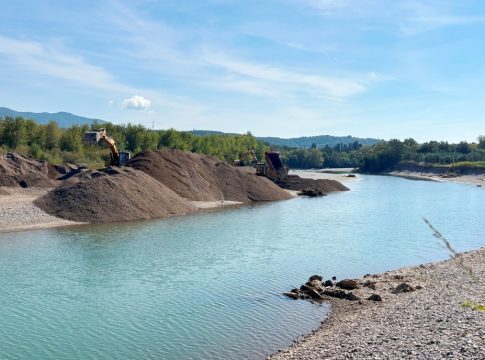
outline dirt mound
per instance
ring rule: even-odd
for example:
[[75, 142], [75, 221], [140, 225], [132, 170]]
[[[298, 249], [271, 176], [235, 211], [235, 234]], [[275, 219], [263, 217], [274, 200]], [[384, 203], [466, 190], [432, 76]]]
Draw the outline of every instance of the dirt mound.
[[5, 155], [0, 155], [0, 186], [12, 186], [31, 187], [31, 186], [48, 188], [56, 185], [55, 179], [58, 175], [58, 174], [54, 167], [46, 161], [41, 161], [32, 159], [15, 153], [10, 152]]
[[305, 191], [310, 190], [324, 194], [337, 191], [348, 191], [349, 189], [341, 183], [337, 181], [333, 180], [323, 179], [310, 179], [302, 178], [296, 175], [288, 175], [287, 178], [282, 181], [278, 181], [277, 184], [281, 187], [285, 189], [297, 191]]
[[50, 214], [61, 218], [75, 221], [97, 223], [104, 223], [139, 220], [161, 217], [184, 213], [196, 210], [193, 205], [162, 184], [143, 172], [128, 168], [121, 169], [109, 169], [105, 172], [95, 172], [85, 173], [74, 183], [66, 183], [56, 188], [37, 200], [35, 204]]
[[211, 201], [226, 200], [246, 202], [255, 201], [266, 201], [288, 199], [290, 195], [266, 178], [256, 176], [253, 172], [248, 169], [234, 167], [222, 162], [214, 157], [175, 150], [164, 149], [157, 151], [145, 151], [135, 156], [130, 162], [130, 166], [143, 171], [165, 185], [179, 195], [190, 200], [199, 201]]

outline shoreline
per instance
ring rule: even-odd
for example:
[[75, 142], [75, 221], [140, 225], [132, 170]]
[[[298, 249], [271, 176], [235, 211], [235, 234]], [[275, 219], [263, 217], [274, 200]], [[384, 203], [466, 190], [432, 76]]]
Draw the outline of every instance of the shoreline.
[[419, 180], [441, 182], [450, 182], [474, 185], [478, 187], [485, 187], [485, 174], [472, 174], [462, 175], [454, 177], [442, 177], [438, 174], [434, 173], [430, 173], [409, 171], [391, 171], [393, 172], [383, 173], [383, 175], [390, 176], [399, 177], [411, 180]]
[[[369, 289], [362, 288], [354, 291], [356, 295], [362, 298], [362, 302], [339, 299], [326, 296], [324, 300], [332, 305], [329, 316], [323, 320], [320, 327], [312, 332], [297, 339], [288, 347], [266, 358], [271, 360], [304, 359], [393, 359], [426, 358], [482, 359], [485, 343], [485, 312], [472, 309], [462, 305], [469, 301], [485, 305], [485, 246], [479, 249], [461, 253], [456, 258], [409, 267], [402, 268], [375, 275], [369, 275], [359, 280], [374, 282], [376, 289], [371, 292], [381, 294], [383, 302], [366, 300], [362, 295], [369, 293]], [[411, 292], [395, 294], [390, 290], [403, 281], [417, 290]], [[460, 263], [462, 262], [472, 269], [479, 280], [475, 280]], [[291, 301], [307, 301], [305, 300], [287, 300]]]
[[[53, 216], [38, 207], [34, 203], [35, 200], [48, 192], [51, 188], [34, 188], [0, 187], [0, 234], [32, 230], [55, 228], [66, 227], [78, 225], [87, 225], [90, 223], [71, 221]], [[247, 203], [236, 201], [222, 200], [224, 201], [190, 201], [197, 209], [194, 213], [206, 211], [237, 207], [247, 205]], [[297, 191], [286, 190], [293, 198], [297, 196]]]

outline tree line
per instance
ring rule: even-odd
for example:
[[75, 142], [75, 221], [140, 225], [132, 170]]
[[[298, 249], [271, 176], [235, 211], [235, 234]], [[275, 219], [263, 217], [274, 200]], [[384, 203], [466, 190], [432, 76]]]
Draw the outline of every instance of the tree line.
[[315, 143], [308, 148], [275, 147], [257, 139], [249, 133], [243, 135], [225, 134], [212, 134], [200, 136], [187, 132], [172, 130], [150, 130], [141, 125], [128, 124], [122, 125], [109, 123], [86, 125], [73, 125], [67, 128], [60, 128], [54, 120], [44, 125], [29, 119], [5, 117], [0, 119], [0, 152], [13, 151], [57, 164], [66, 162], [87, 164], [92, 167], [102, 167], [109, 159], [109, 151], [103, 143], [97, 146], [83, 144], [84, 133], [99, 127], [105, 128], [108, 134], [114, 138], [120, 150], [128, 150], [135, 154], [142, 150], [167, 148], [200, 153], [213, 156], [230, 163], [246, 154], [248, 150], [254, 150], [259, 160], [264, 158], [264, 152], [272, 148], [280, 151], [283, 162], [291, 168], [303, 169], [329, 167], [345, 167], [360, 168], [362, 172], [377, 173], [390, 169], [402, 161], [440, 165], [448, 165], [460, 163], [478, 164], [485, 167], [485, 136], [478, 137], [477, 142], [470, 143], [462, 141], [456, 144], [433, 141], [420, 144], [413, 139], [382, 141], [374, 145], [362, 145], [357, 140], [347, 144], [341, 143], [334, 146], [317, 147]]
[[346, 167], [359, 168], [362, 172], [376, 173], [388, 170], [402, 161], [418, 163], [425, 163], [429, 165], [442, 166], [460, 163], [466, 163], [477, 166], [485, 166], [485, 164], [479, 163], [485, 161], [485, 136], [479, 136], [476, 142], [471, 143], [463, 141], [455, 144], [442, 141], [431, 141], [420, 144], [412, 138], [402, 141], [395, 139], [380, 142], [372, 146], [364, 145], [355, 142], [347, 144], [339, 144], [333, 147], [327, 146], [317, 149], [315, 145], [306, 149], [298, 149], [282, 148], [283, 159], [290, 167], [299, 168]]
[[150, 130], [141, 125], [128, 124], [122, 125], [109, 123], [86, 125], [73, 125], [67, 128], [60, 128], [55, 121], [51, 121], [47, 124], [39, 124], [31, 119], [5, 117], [0, 119], [0, 148], [3, 152], [14, 151], [33, 158], [46, 160], [55, 164], [67, 162], [87, 164], [92, 167], [102, 167], [109, 159], [109, 151], [103, 143], [97, 146], [83, 144], [84, 132], [99, 128], [105, 128], [109, 136], [115, 139], [117, 147], [121, 150], [127, 150], [135, 154], [142, 150], [167, 148], [195, 152], [214, 156], [231, 163], [250, 149], [254, 150], [259, 158], [264, 158], [264, 152], [269, 149], [269, 145], [259, 141], [249, 133], [242, 135], [233, 135], [217, 134], [205, 136], [198, 136], [185, 132], [173, 130]]

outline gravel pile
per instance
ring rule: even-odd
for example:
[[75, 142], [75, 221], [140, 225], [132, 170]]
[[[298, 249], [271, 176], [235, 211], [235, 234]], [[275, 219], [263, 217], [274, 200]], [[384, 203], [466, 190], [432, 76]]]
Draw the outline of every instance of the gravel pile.
[[[379, 275], [370, 275], [358, 280], [359, 285], [357, 289], [343, 290], [346, 294], [351, 292], [359, 299], [338, 299], [323, 295], [323, 299], [332, 303], [332, 311], [330, 317], [323, 322], [321, 328], [283, 351], [270, 357], [272, 359], [485, 359], [485, 312], [472, 309], [466, 302], [485, 305], [485, 248], [476, 251], [460, 254], [458, 258], [446, 261], [397, 270]], [[460, 261], [472, 269], [479, 280], [475, 278], [461, 265]], [[378, 294], [383, 301], [367, 300], [371, 294]], [[338, 289], [334, 286], [323, 289]]]
[[177, 150], [164, 149], [155, 151], [151, 150], [140, 152], [130, 162], [130, 166], [138, 170], [142, 170], [184, 198], [195, 201], [219, 201], [224, 200], [244, 202], [259, 201], [270, 201], [288, 199], [292, 196], [266, 178], [260, 176], [256, 176], [254, 172], [247, 168], [230, 166], [214, 157]]
[[342, 191], [346, 191], [350, 190], [346, 186], [339, 182], [334, 180], [322, 179], [316, 179], [302, 178], [297, 175], [288, 175], [285, 179], [277, 182], [280, 187], [288, 190], [299, 191], [308, 191], [308, 190], [316, 192], [322, 195], [325, 195], [331, 192]]
[[81, 174], [81, 178], [77, 182], [63, 184], [36, 200], [35, 204], [49, 214], [63, 219], [81, 222], [100, 223], [106, 223], [139, 220], [170, 216], [195, 211], [196, 207], [153, 178], [143, 172], [128, 168], [109, 169], [105, 172], [86, 172]]
[[21, 187], [34, 187], [48, 188], [57, 185], [55, 180], [58, 174], [54, 167], [46, 161], [41, 161], [29, 158], [15, 153], [10, 152], [5, 155], [1, 154], [0, 157], [0, 186]]

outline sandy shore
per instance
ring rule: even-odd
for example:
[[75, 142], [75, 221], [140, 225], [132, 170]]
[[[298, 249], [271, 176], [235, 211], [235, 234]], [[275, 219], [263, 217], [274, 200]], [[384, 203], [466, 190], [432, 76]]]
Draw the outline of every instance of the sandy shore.
[[75, 225], [81, 224], [76, 222], [64, 220], [50, 215], [34, 205], [34, 200], [46, 193], [50, 189], [30, 188], [24, 188], [2, 187], [0, 193], [0, 233], [25, 230], [47, 228]]
[[352, 169], [334, 169], [316, 170], [318, 169], [310, 170], [290, 170], [288, 174], [297, 175], [302, 178], [315, 179], [320, 179], [335, 180], [345, 184], [346, 182], [357, 181], [360, 179], [358, 174], [352, 174], [356, 177], [350, 177], [346, 175], [351, 174]]
[[473, 175], [463, 175], [455, 177], [441, 177], [437, 174], [429, 173], [424, 173], [408, 171], [395, 171], [387, 174], [393, 176], [401, 177], [413, 180], [425, 180], [429, 181], [450, 182], [454, 182], [470, 184], [478, 186], [485, 188], [485, 174]]
[[[464, 305], [468, 301], [485, 305], [485, 247], [481, 249], [461, 254], [455, 259], [413, 267], [404, 268], [378, 275], [366, 276], [361, 282], [374, 283], [375, 290], [365, 287], [352, 291], [363, 300], [359, 301], [342, 300], [328, 297], [328, 301], [333, 305], [330, 317], [323, 322], [320, 329], [298, 341], [290, 347], [270, 357], [270, 359], [441, 359], [485, 359], [485, 312], [476, 310]], [[416, 291], [394, 294], [396, 287], [403, 283], [409, 284]], [[364, 300], [373, 292], [383, 297], [383, 302]], [[478, 279], [472, 277], [462, 264], [471, 269]]]

